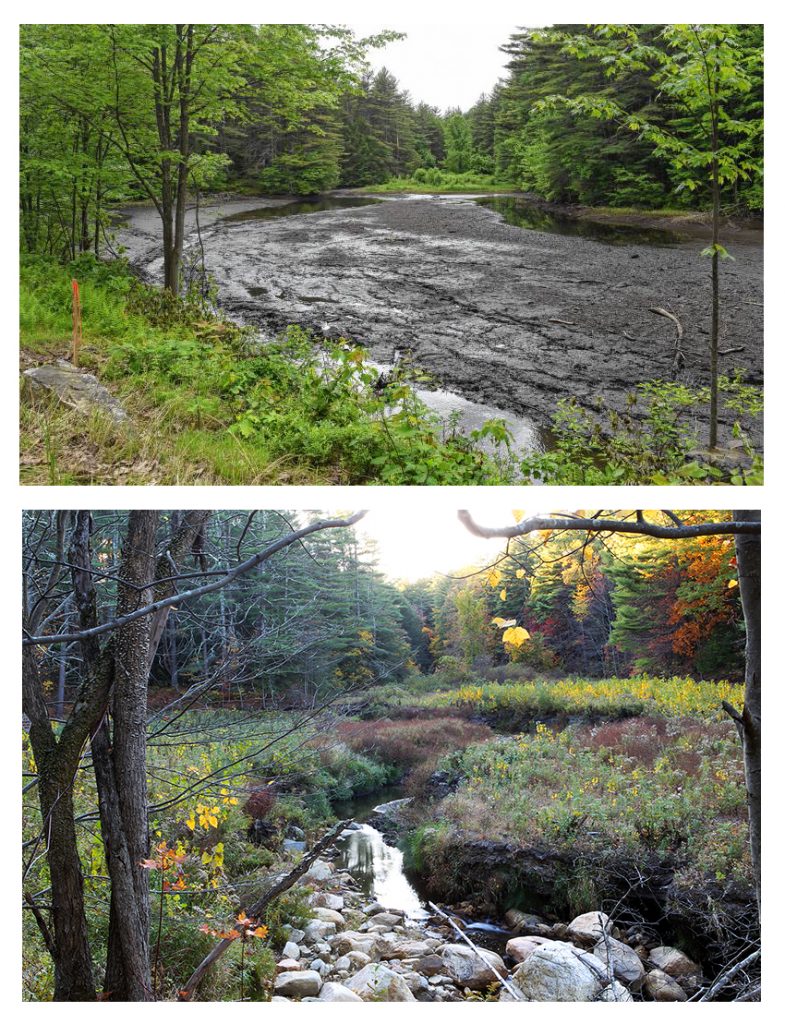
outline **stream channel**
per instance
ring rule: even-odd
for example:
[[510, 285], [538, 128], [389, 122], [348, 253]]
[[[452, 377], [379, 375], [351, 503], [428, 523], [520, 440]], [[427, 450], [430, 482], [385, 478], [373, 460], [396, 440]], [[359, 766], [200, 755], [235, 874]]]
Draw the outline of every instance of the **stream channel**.
[[[388, 908], [400, 911], [411, 921], [425, 922], [434, 915], [426, 906], [426, 899], [418, 892], [418, 880], [406, 873], [402, 851], [388, 843], [380, 831], [368, 823], [368, 819], [374, 819], [392, 802], [405, 799], [404, 787], [390, 786], [381, 793], [333, 803], [334, 812], [342, 820], [352, 820], [352, 826], [343, 832], [335, 844], [340, 853], [336, 866], [349, 872], [367, 896]], [[504, 955], [506, 943], [513, 933], [491, 921], [469, 921], [452, 912], [452, 916], [458, 918], [467, 934], [482, 947]]]

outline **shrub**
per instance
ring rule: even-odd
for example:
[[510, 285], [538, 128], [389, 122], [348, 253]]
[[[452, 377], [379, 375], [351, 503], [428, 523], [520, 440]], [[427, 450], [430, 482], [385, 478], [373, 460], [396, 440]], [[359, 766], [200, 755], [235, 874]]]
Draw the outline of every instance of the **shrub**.
[[244, 812], [250, 816], [253, 820], [262, 820], [267, 817], [276, 802], [277, 796], [275, 790], [272, 786], [266, 786], [252, 790], [243, 808]]

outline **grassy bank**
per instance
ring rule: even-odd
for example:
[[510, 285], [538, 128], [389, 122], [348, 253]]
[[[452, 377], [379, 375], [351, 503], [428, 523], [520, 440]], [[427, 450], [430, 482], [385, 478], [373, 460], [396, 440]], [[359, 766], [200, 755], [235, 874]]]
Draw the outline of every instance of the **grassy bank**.
[[358, 191], [380, 193], [411, 193], [418, 194], [480, 192], [518, 192], [517, 187], [508, 182], [498, 182], [492, 176], [470, 172], [462, 173], [451, 173], [434, 168], [426, 169], [421, 168], [410, 177], [392, 178], [382, 183], [365, 186]]
[[[505, 433], [497, 420], [466, 438], [429, 413], [403, 378], [380, 387], [378, 371], [366, 366], [364, 350], [342, 341], [326, 342], [292, 326], [272, 343], [261, 343], [253, 333], [211, 316], [201, 305], [174, 300], [135, 281], [122, 263], [101, 264], [87, 257], [65, 268], [43, 260], [25, 260], [21, 276], [21, 338], [24, 368], [68, 355], [71, 333], [70, 278], [80, 281], [84, 320], [81, 365], [98, 376], [129, 410], [133, 426], [117, 428], [99, 413], [88, 417], [36, 396], [26, 395], [22, 405], [22, 482], [36, 484], [363, 484], [495, 484], [513, 481], [516, 475], [503, 443]], [[489, 439], [496, 456], [483, 453], [478, 443]]]

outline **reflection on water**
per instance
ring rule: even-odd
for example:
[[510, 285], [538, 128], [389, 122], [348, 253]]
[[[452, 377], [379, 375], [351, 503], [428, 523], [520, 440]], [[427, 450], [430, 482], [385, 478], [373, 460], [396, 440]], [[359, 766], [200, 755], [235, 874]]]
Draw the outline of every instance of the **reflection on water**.
[[423, 918], [428, 916], [418, 895], [404, 874], [402, 852], [386, 843], [379, 831], [364, 823], [359, 828], [345, 831], [336, 843], [339, 853], [337, 866], [348, 871], [367, 895], [386, 907], [404, 912], [406, 916]]
[[610, 244], [672, 245], [683, 241], [687, 237], [670, 230], [653, 228], [643, 228], [638, 226], [580, 219], [544, 209], [518, 197], [506, 197], [476, 198], [476, 203], [501, 214], [505, 223], [524, 228], [551, 233], [583, 237]]
[[258, 220], [264, 220], [297, 215], [378, 204], [384, 200], [367, 197], [325, 197], [317, 199], [288, 202], [282, 205], [270, 207], [260, 207], [231, 214], [223, 218], [223, 223], [231, 223]]

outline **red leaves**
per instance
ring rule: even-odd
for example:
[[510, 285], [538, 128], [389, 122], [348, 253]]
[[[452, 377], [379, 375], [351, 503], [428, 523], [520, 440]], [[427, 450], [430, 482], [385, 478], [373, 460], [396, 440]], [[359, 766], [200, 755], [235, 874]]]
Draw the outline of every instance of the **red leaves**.
[[254, 938], [266, 939], [269, 930], [266, 925], [259, 925], [242, 912], [236, 918], [238, 926], [227, 930], [215, 929], [206, 924], [200, 926], [199, 930], [204, 933], [223, 940], [233, 940], [240, 938], [244, 941]]

